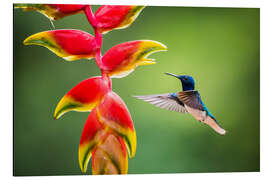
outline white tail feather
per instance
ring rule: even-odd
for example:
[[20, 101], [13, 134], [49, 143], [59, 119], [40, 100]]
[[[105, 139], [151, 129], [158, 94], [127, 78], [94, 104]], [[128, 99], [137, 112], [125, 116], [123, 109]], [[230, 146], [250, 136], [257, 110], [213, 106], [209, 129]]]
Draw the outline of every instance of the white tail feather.
[[203, 121], [203, 122], [208, 125], [218, 133], [222, 135], [225, 135], [226, 134], [226, 130], [223, 129], [214, 119], [209, 116]]

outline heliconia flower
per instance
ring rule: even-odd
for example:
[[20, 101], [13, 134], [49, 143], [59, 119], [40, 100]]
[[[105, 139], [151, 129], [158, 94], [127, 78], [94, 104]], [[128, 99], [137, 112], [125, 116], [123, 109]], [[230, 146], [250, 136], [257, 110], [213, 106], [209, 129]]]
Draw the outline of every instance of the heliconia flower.
[[135, 155], [136, 149], [137, 140], [136, 139], [136, 134], [132, 119], [129, 112], [127, 107], [123, 101], [117, 94], [112, 91], [109, 91], [105, 96], [103, 100], [97, 107], [97, 114], [101, 123], [106, 125], [106, 127], [107, 127], [115, 132], [121, 137], [123, 138], [125, 142], [128, 149], [129, 155], [130, 159], [131, 158]]
[[83, 11], [86, 5], [68, 4], [14, 4], [14, 7], [17, 8], [21, 8], [26, 11], [37, 11], [41, 13], [47, 17], [51, 20], [57, 20], [67, 16], [79, 13], [84, 13]]
[[100, 174], [104, 173], [115, 174], [121, 173], [120, 174], [127, 173], [128, 166], [127, 157], [127, 149], [131, 158], [135, 155], [136, 149], [136, 134], [132, 119], [128, 110], [125, 104], [122, 100], [117, 94], [112, 91], [108, 91], [103, 98], [102, 102], [94, 108], [88, 117], [83, 130], [79, 147], [79, 163], [82, 171], [84, 174], [87, 170], [87, 166], [92, 154], [92, 168], [93, 174]]
[[69, 91], [60, 101], [55, 109], [54, 118], [57, 119], [65, 113], [71, 111], [79, 111], [81, 112], [90, 111], [96, 106], [100, 103], [104, 96], [110, 89], [109, 82], [105, 78], [101, 77], [97, 76], [99, 77], [92, 77], [81, 82]]
[[112, 5], [103, 5], [96, 11], [95, 16], [97, 23], [97, 27], [99, 31], [99, 32], [104, 33], [116, 29], [122, 29], [127, 27], [132, 24], [141, 11], [143, 10], [144, 6], [130, 6]]
[[125, 42], [117, 45], [108, 50], [102, 58], [102, 62], [105, 69], [103, 69], [104, 73], [108, 74], [110, 77], [114, 77], [119, 78], [126, 76], [134, 70], [137, 66], [142, 65], [155, 64], [155, 61], [152, 59], [148, 59], [147, 56], [155, 52], [168, 50], [166, 46], [158, 42], [149, 40], [139, 40], [135, 41]]
[[84, 126], [79, 146], [78, 160], [82, 172], [86, 174], [88, 163], [92, 157], [92, 174], [127, 174], [128, 168], [128, 156], [131, 158], [135, 156], [137, 143], [136, 133], [132, 119], [128, 109], [124, 102], [111, 88], [111, 77], [122, 77], [126, 76], [134, 70], [138, 65], [146, 65], [155, 63], [153, 59], [149, 59], [146, 57], [154, 52], [167, 50], [166, 46], [158, 42], [149, 40], [142, 40], [126, 42], [115, 46], [108, 50], [103, 57], [101, 53], [102, 43], [102, 34], [106, 33], [112, 30], [125, 28], [132, 24], [139, 14], [143, 10], [144, 6], [122, 6], [102, 5], [94, 15], [90, 5], [47, 4], [15, 4], [14, 8], [21, 8], [27, 11], [36, 11], [41, 13], [51, 20], [57, 20], [70, 15], [78, 13], [85, 13], [88, 20], [94, 29], [95, 37], [86, 32], [72, 29], [47, 31], [32, 35], [24, 40], [24, 45], [39, 45], [47, 48], [58, 56], [63, 58], [68, 61], [73, 61], [85, 58], [90, 59], [94, 57], [99, 68], [102, 76], [92, 77], [81, 82], [73, 88], [61, 99], [56, 108], [54, 114], [54, 118], [58, 119], [65, 113], [71, 111], [91, 111]]
[[88, 59], [90, 59], [94, 57], [96, 49], [96, 43], [93, 36], [86, 32], [79, 30], [73, 30], [67, 29], [65, 30], [54, 30], [41, 32], [30, 36], [24, 40], [24, 44], [27, 45], [39, 45], [47, 48], [53, 52], [57, 55], [63, 58], [68, 61], [73, 61], [78, 60], [83, 58]]
[[88, 163], [92, 155], [92, 174], [126, 174], [128, 167], [127, 150], [123, 140], [120, 136], [114, 133], [104, 126], [99, 120], [99, 116], [97, 115], [96, 108], [94, 108], [88, 117], [83, 130], [79, 147], [79, 161], [80, 167], [83, 173], [86, 173], [87, 169]]

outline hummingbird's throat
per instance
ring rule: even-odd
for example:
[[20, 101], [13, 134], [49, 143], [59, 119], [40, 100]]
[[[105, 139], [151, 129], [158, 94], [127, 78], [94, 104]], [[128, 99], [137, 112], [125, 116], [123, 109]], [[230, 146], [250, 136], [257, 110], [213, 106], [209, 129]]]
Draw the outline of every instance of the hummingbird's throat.
[[192, 84], [184, 84], [182, 81], [182, 87], [183, 91], [187, 91], [194, 90], [194, 85]]

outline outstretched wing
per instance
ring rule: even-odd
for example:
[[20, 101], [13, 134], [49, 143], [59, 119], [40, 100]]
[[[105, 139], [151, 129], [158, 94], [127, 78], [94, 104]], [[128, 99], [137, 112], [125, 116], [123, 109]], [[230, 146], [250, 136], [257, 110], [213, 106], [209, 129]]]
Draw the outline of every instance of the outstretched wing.
[[177, 94], [173, 93], [169, 93], [167, 94], [150, 95], [140, 96], [134, 96], [134, 97], [145, 101], [156, 106], [164, 109], [178, 112], [183, 113], [187, 113], [187, 111], [185, 108], [183, 103], [177, 98]]
[[197, 119], [208, 125], [212, 128], [217, 132], [222, 135], [224, 135], [226, 132], [219, 124], [214, 117], [207, 108], [201, 99], [199, 92], [194, 90], [190, 90], [192, 91], [186, 91], [180, 92], [177, 94], [180, 101], [184, 103], [184, 105], [188, 112], [194, 116]]

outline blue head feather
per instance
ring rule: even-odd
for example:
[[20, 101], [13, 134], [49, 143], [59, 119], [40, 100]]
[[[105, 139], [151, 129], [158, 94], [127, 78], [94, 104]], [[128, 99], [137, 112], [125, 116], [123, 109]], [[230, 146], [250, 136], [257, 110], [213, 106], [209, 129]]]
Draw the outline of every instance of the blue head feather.
[[182, 75], [178, 76], [178, 79], [180, 79], [182, 83], [183, 91], [194, 90], [195, 86], [195, 82], [193, 78], [191, 76], [185, 75]]
[[176, 75], [169, 73], [165, 73], [165, 74], [173, 76], [179, 79], [180, 80], [181, 80], [183, 91], [194, 90], [195, 86], [195, 82], [193, 78], [191, 76], [185, 75]]

